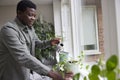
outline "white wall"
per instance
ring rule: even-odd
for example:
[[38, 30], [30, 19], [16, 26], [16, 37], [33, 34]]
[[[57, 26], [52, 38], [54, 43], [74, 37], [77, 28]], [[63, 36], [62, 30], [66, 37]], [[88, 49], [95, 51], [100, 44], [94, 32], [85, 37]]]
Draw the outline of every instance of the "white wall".
[[[115, 6], [116, 10], [116, 22], [117, 30], [117, 34], [118, 46], [118, 56], [120, 56], [120, 0], [115, 0], [115, 4], [116, 4]], [[120, 67], [120, 57], [119, 59], [119, 69]]]
[[15, 9], [15, 7], [13, 6], [9, 6], [5, 7], [7, 6], [4, 6], [0, 7], [0, 28], [2, 24], [3, 25], [5, 22], [10, 20], [14, 18], [16, 14]]
[[37, 12], [38, 16], [40, 13], [42, 15], [44, 20], [50, 22], [54, 23], [53, 16], [53, 5], [51, 4], [47, 4], [49, 5], [37, 5]]
[[[16, 16], [16, 6], [0, 6], [0, 29], [2, 25], [6, 22], [10, 20], [13, 20]], [[43, 17], [43, 19], [49, 22], [52, 22], [53, 24], [53, 9], [52, 4], [48, 4], [50, 5], [41, 5], [37, 6], [37, 14], [41, 14]]]
[[[104, 46], [105, 50], [104, 48], [105, 52], [105, 57], [106, 59], [112, 55], [113, 54], [117, 54], [118, 55], [119, 54], [118, 49], [118, 39], [117, 35], [119, 35], [117, 32], [117, 27], [118, 27], [120, 26], [116, 25], [117, 19], [116, 19], [118, 15], [116, 15], [116, 9], [115, 4], [116, 6], [115, 2], [116, 1], [120, 1], [118, 0], [102, 0], [102, 5], [103, 19], [104, 34]], [[117, 6], [119, 9], [120, 6]]]

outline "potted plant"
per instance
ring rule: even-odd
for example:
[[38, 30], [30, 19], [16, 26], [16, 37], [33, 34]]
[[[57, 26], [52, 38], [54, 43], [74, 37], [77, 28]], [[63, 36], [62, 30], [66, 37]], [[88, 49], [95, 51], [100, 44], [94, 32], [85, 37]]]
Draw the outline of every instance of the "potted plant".
[[[82, 67], [83, 63], [82, 62], [83, 58], [84, 58], [82, 54], [81, 55], [80, 57], [79, 55], [79, 60], [77, 60], [77, 61], [73, 59], [74, 60], [67, 61], [59, 62], [54, 69], [55, 70], [57, 70], [64, 76], [65, 73], [71, 71], [74, 73], [73, 80], [120, 80], [120, 77], [119, 79], [118, 74], [120, 74], [120, 69], [118, 67], [118, 57], [115, 55], [111, 55], [111, 57], [105, 62], [100, 58], [97, 64], [92, 65], [90, 69], [90, 72], [88, 73], [89, 74], [83, 77], [79, 71], [79, 69], [80, 69], [84, 68]], [[87, 65], [86, 67], [86, 71], [88, 69], [90, 65]], [[77, 64], [80, 63], [79, 66], [78, 68], [78, 64], [76, 67], [76, 63]]]
[[[61, 57], [61, 53], [60, 56], [60, 60], [62, 56], [62, 61], [61, 59], [53, 68], [53, 70], [55, 70], [62, 74], [64, 78], [65, 73], [72, 72], [73, 72], [74, 75], [77, 74], [77, 78], [79, 74], [76, 73], [79, 73], [79, 69], [81, 69], [83, 65], [83, 63], [84, 55], [83, 50], [80, 55], [79, 55], [77, 59], [71, 58], [73, 57], [69, 58], [65, 56], [66, 57], [63, 57], [64, 55], [63, 53]], [[65, 54], [66, 54], [66, 53], [65, 52]], [[67, 56], [68, 56], [68, 55], [67, 54]], [[64, 58], [65, 59], [63, 59], [63, 58]]]

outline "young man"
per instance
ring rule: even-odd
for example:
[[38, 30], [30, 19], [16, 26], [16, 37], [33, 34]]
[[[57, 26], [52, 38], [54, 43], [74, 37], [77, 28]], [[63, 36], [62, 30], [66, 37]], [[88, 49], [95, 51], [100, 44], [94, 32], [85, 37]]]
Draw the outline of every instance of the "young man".
[[59, 43], [59, 39], [55, 39], [48, 41], [40, 41], [36, 35], [34, 30], [33, 26], [32, 26], [35, 20], [36, 14], [36, 5], [32, 2], [28, 0], [21, 0], [17, 5], [17, 9], [16, 11], [17, 15], [14, 21], [9, 22], [4, 25], [0, 32], [0, 80], [30, 80], [30, 70], [32, 70], [38, 73], [39, 74], [48, 76], [54, 79], [55, 80], [63, 80], [63, 79], [59, 73], [53, 71], [48, 67], [43, 64], [32, 55], [36, 54], [34, 52], [35, 47], [42, 48], [50, 47], [55, 45]]

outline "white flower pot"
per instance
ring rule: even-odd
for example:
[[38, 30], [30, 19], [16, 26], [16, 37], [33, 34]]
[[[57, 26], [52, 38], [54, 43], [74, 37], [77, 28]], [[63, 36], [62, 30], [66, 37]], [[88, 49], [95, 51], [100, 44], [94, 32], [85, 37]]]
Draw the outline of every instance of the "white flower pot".
[[66, 72], [73, 72], [73, 74], [80, 73], [80, 68], [79, 64], [75, 63], [71, 63], [67, 62], [65, 65], [65, 68]]

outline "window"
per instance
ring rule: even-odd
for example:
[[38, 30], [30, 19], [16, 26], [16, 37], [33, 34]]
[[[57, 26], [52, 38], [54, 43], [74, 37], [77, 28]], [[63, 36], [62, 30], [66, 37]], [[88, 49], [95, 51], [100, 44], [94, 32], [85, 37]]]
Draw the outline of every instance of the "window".
[[[86, 55], [97, 54], [99, 53], [99, 49], [98, 34], [97, 16], [96, 11], [96, 6], [86, 6], [85, 4], [83, 8], [82, 1], [83, 0], [65, 0], [57, 1], [55, 0], [54, 4], [54, 14], [59, 16], [61, 18], [59, 18], [55, 16], [54, 19], [55, 21], [56, 33], [57, 31], [56, 35], [60, 35], [64, 37], [64, 41], [63, 42], [64, 46], [64, 50], [70, 53], [70, 55], [75, 57], [76, 58], [79, 54], [80, 56], [80, 52], [84, 50]], [[55, 3], [60, 3], [59, 5]], [[58, 7], [60, 9], [58, 10]], [[57, 12], [59, 11], [60, 11], [61, 12]]]
[[86, 6], [82, 7], [82, 26], [81, 27], [82, 31], [81, 35], [82, 33], [81, 40], [81, 46], [82, 50], [89, 52], [88, 51], [90, 52], [93, 51], [99, 51], [99, 46], [98, 42], [99, 44], [98, 39], [98, 28], [97, 21], [96, 10], [96, 6]]
[[86, 55], [89, 55], [100, 54], [99, 49], [98, 33], [97, 17], [97, 13], [96, 6], [94, 5], [86, 5], [85, 2], [84, 4], [82, 0], [71, 0], [71, 8], [72, 16], [71, 14], [72, 20], [71, 19], [72, 23], [72, 33], [73, 37], [72, 35], [73, 39], [73, 49], [74, 55], [75, 57], [80, 54], [80, 51], [84, 51]]

